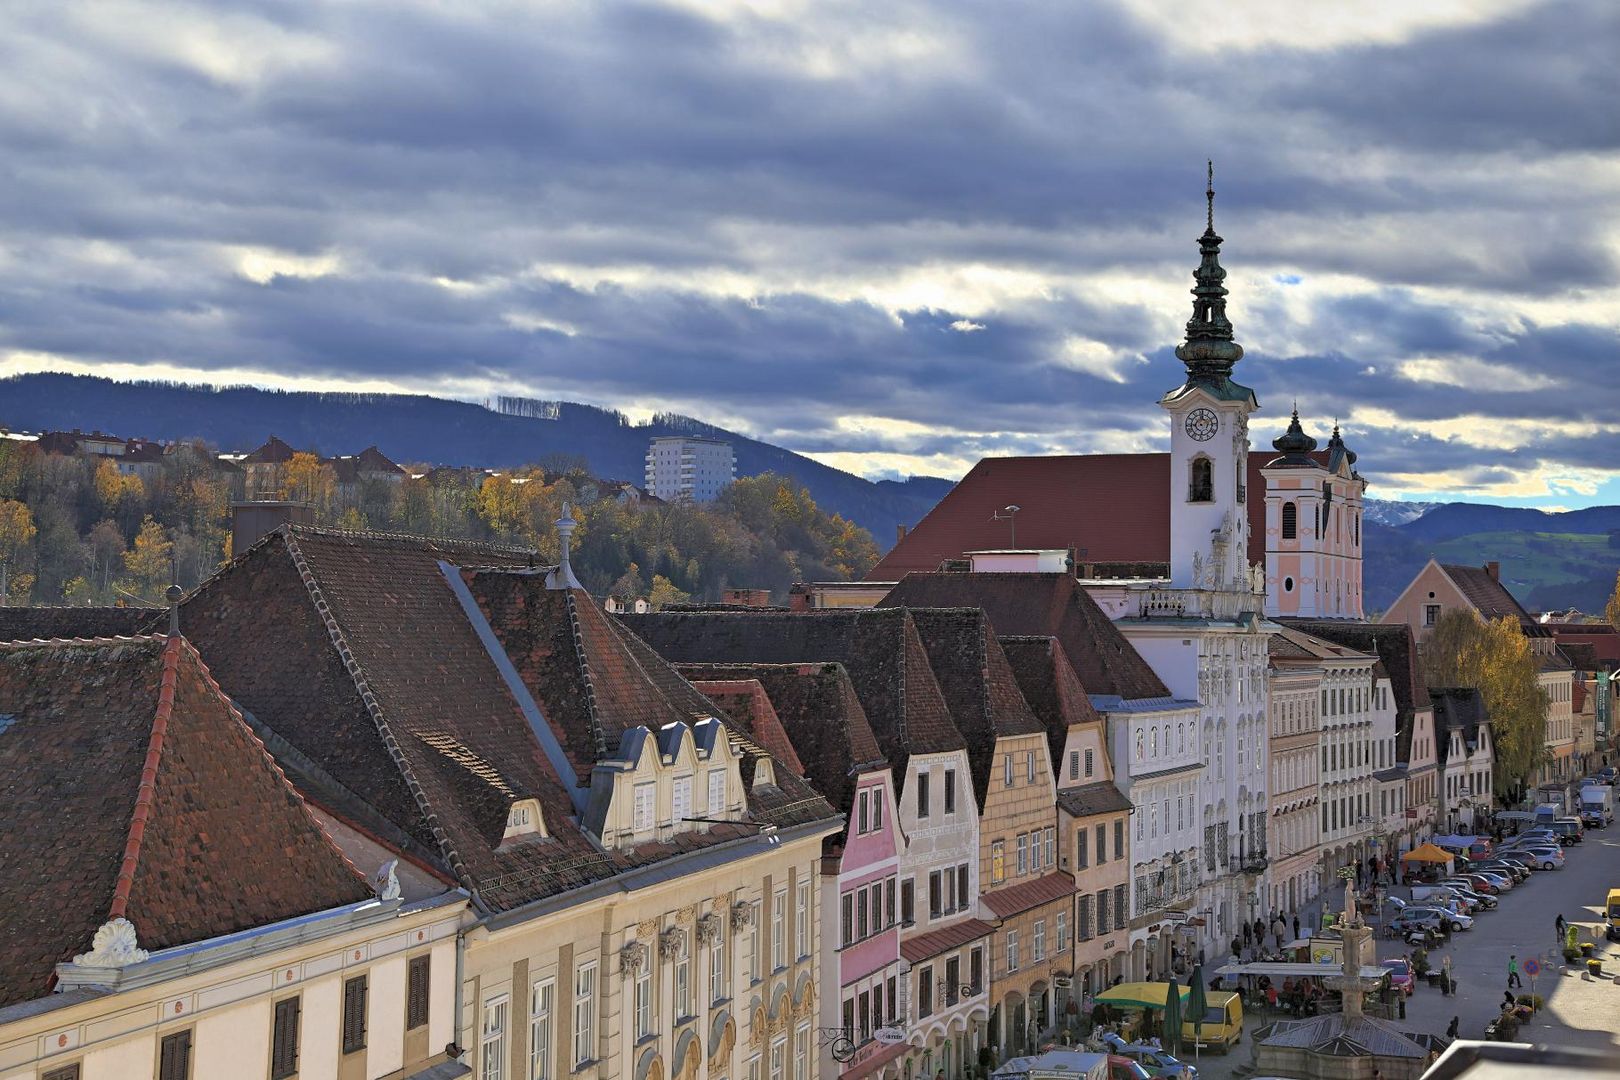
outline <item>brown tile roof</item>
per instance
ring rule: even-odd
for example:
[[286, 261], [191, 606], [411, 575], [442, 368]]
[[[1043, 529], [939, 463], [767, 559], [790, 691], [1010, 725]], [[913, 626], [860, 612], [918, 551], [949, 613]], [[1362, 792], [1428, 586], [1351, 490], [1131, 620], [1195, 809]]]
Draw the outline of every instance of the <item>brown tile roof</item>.
[[89, 949], [96, 929], [114, 916], [131, 920], [143, 949], [167, 948], [368, 899], [372, 892], [325, 834], [184, 639], [142, 638], [16, 643], [0, 646], [0, 861], [0, 1006], [41, 996], [51, 987], [54, 965]]
[[966, 608], [911, 608], [910, 612], [955, 726], [965, 739], [976, 797], [981, 810], [988, 790], [998, 738], [1042, 734], [1045, 729], [1024, 698], [987, 617], [979, 607]]
[[840, 663], [845, 668], [885, 757], [897, 773], [903, 771], [912, 752], [931, 753], [965, 749], [964, 737], [954, 726], [911, 616], [906, 611], [865, 609], [852, 611], [829, 610], [794, 614], [769, 611], [669, 612], [619, 616], [621, 622], [660, 654], [674, 663], [733, 664]]
[[977, 919], [965, 919], [948, 926], [903, 938], [900, 947], [901, 955], [907, 962], [914, 964], [994, 934], [994, 927], [987, 922]]
[[1453, 582], [1472, 606], [1486, 619], [1509, 618], [1519, 623], [1529, 636], [1550, 636], [1550, 632], [1538, 624], [1491, 572], [1483, 567], [1448, 564], [1441, 564], [1441, 569]]
[[272, 435], [259, 447], [245, 455], [241, 460], [243, 464], [283, 464], [290, 461], [296, 452], [289, 444]]
[[856, 777], [861, 773], [888, 766], [845, 668], [838, 663], [678, 665], [678, 670], [709, 697], [724, 681], [745, 680], [764, 689], [776, 717], [791, 742], [800, 773], [839, 810], [847, 814], [853, 807]]
[[1536, 650], [1533, 654], [1539, 671], [1547, 672], [1558, 671], [1568, 671], [1573, 669], [1574, 663], [1563, 650], [1555, 646], [1551, 652], [1545, 653]]
[[1471, 747], [1477, 746], [1480, 726], [1488, 725], [1488, 716], [1482, 694], [1476, 687], [1429, 688], [1434, 707], [1436, 757], [1438, 765], [1443, 772], [1449, 757], [1449, 732], [1456, 730], [1461, 732], [1465, 742]]
[[804, 776], [805, 769], [793, 746], [790, 738], [762, 684], [755, 678], [705, 681], [692, 680], [694, 688], [721, 709], [726, 717], [734, 722], [775, 759], [788, 767], [795, 775]]
[[1058, 793], [1057, 804], [1064, 812], [1077, 819], [1103, 814], [1127, 811], [1131, 809], [1132, 803], [1112, 782], [1099, 781], [1079, 787], [1063, 790]]
[[1035, 878], [1005, 886], [982, 893], [981, 899], [998, 918], [1004, 919], [1045, 904], [1064, 899], [1075, 892], [1075, 882], [1071, 875], [1062, 871], [1054, 871]]
[[1323, 660], [1357, 660], [1374, 659], [1376, 655], [1360, 651], [1343, 644], [1310, 634], [1297, 627], [1284, 624], [1271, 636], [1268, 642], [1272, 658], [1286, 660], [1294, 659]]
[[907, 575], [883, 600], [879, 607], [980, 607], [1001, 634], [1050, 636], [1058, 639], [1087, 692], [1094, 695], [1115, 695], [1128, 700], [1170, 697], [1168, 689], [1081, 585], [1070, 574], [1001, 573], [916, 573]]
[[0, 641], [17, 641], [35, 639], [90, 638], [129, 636], [141, 633], [153, 619], [162, 613], [152, 609], [131, 607], [20, 607], [0, 606]]
[[[895, 581], [910, 573], [937, 570], [944, 561], [961, 557], [966, 551], [1003, 549], [1008, 545], [1008, 524], [992, 515], [1010, 503], [1021, 507], [1017, 517], [1017, 537], [1021, 546], [1038, 549], [1079, 549], [1081, 562], [1170, 562], [1170, 456], [1166, 453], [988, 458], [983, 459], [865, 576], [868, 581]], [[1264, 498], [1248, 498], [1250, 561], [1264, 561]], [[1248, 490], [1254, 493], [1266, 490], [1262, 469], [1272, 453], [1248, 454]], [[1311, 455], [1326, 465], [1326, 450]]]
[[1050, 753], [1054, 763], [1060, 763], [1070, 727], [1100, 724], [1101, 719], [1057, 639], [1047, 636], [1001, 636], [999, 641], [1025, 699], [1047, 731]]

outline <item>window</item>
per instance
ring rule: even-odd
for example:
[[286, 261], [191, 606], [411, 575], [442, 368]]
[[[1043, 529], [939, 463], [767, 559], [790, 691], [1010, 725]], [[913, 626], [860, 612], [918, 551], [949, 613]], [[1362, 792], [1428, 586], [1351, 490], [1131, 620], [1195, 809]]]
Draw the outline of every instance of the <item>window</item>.
[[947, 768], [944, 772], [944, 813], [949, 814], [954, 814], [956, 810], [956, 799], [957, 793], [956, 770]]
[[889, 878], [886, 883], [885, 894], [885, 903], [886, 915], [885, 926], [893, 926], [896, 922], [896, 890], [894, 878]]
[[674, 961], [673, 980], [673, 1000], [675, 1016], [677, 1020], [694, 1015], [691, 990], [690, 953], [684, 952]]
[[648, 1037], [652, 1032], [652, 984], [651, 963], [645, 963], [635, 977], [633, 993], [634, 1038], [638, 1040]]
[[794, 1068], [793, 1080], [809, 1080], [809, 1027], [801, 1027], [797, 1032], [795, 1037]]
[[1059, 912], [1056, 916], [1056, 949], [1059, 954], [1069, 951], [1068, 919], [1066, 912]]
[[724, 769], [710, 769], [707, 774], [708, 797], [707, 804], [707, 813], [711, 816], [717, 816], [723, 813], [725, 809], [726, 787], [726, 773]]
[[1083, 869], [1089, 866], [1088, 853], [1088, 835], [1084, 828], [1077, 829], [1076, 844], [1076, 869]]
[[692, 798], [693, 794], [693, 778], [688, 775], [675, 777], [673, 781], [672, 818], [674, 822], [679, 823], [693, 816]]
[[945, 911], [942, 879], [939, 871], [932, 871], [929, 876], [929, 891], [930, 913], [931, 917], [936, 918], [940, 917]]
[[1127, 918], [1128, 907], [1127, 886], [1119, 883], [1114, 890], [1114, 908], [1117, 914], [1117, 921], [1124, 923]]
[[933, 997], [934, 981], [931, 967], [923, 967], [919, 969], [918, 982], [918, 1012], [919, 1018], [925, 1018], [933, 1014]]
[[1441, 612], [1441, 605], [1437, 604], [1426, 604], [1424, 607], [1424, 616], [1423, 625], [1427, 627], [1431, 627], [1436, 625]]
[[1077, 937], [1080, 941], [1090, 940], [1092, 936], [1092, 905], [1093, 901], [1091, 895], [1081, 895], [1078, 899], [1078, 909], [1076, 929]]
[[1136, 752], [1135, 755], [1136, 760], [1140, 761], [1145, 759], [1144, 744], [1145, 746], [1145, 735], [1143, 730], [1138, 728], [1136, 732], [1135, 747]]
[[854, 892], [847, 892], [841, 895], [841, 943], [846, 946], [850, 944], [855, 940], [854, 917]]
[[634, 787], [633, 829], [638, 832], [652, 829], [654, 825], [656, 798], [656, 783], [638, 783]]
[[595, 1059], [595, 1044], [594, 1029], [596, 1017], [595, 998], [597, 979], [597, 967], [594, 962], [579, 965], [576, 969], [573, 1010], [573, 1057], [576, 1065], [586, 1063]]
[[914, 879], [908, 878], [901, 883], [901, 920], [903, 924], [909, 926], [915, 923], [915, 893]]
[[407, 992], [407, 1029], [412, 1030], [426, 1025], [429, 1019], [430, 985], [430, 956], [420, 956], [410, 960], [408, 967]]
[[1029, 838], [1028, 834], [1021, 833], [1016, 836], [1016, 873], [1022, 876], [1028, 872], [1028, 844]]
[[1207, 502], [1213, 500], [1213, 472], [1211, 459], [1199, 455], [1191, 461], [1190, 466], [1188, 502]]
[[[811, 910], [812, 906], [811, 887], [810, 882], [800, 882], [797, 887], [797, 897], [795, 927], [798, 958], [809, 957], [811, 950]], [[878, 887], [873, 890], [871, 900], [873, 924], [878, 923]]]
[[1034, 783], [1036, 778], [1036, 754], [1032, 751], [1026, 751], [1025, 755], [1026, 773], [1026, 781], [1029, 783]]
[[757, 983], [762, 979], [761, 962], [761, 933], [762, 911], [761, 902], [755, 901], [752, 906], [753, 910], [753, 916], [749, 924], [750, 960], [749, 974], [751, 982]]
[[963, 863], [957, 867], [957, 879], [958, 883], [957, 894], [959, 908], [966, 908], [969, 903], [969, 864]]
[[883, 789], [875, 786], [871, 789], [872, 803], [872, 831], [877, 831], [883, 829], [884, 800]]
[[1084, 751], [1084, 776], [1090, 778], [1094, 772], [1094, 752], [1091, 748]]
[[81, 1071], [79, 1062], [52, 1069], [42, 1074], [41, 1080], [81, 1080]]
[[1110, 930], [1110, 894], [1108, 890], [1101, 890], [1096, 895], [1097, 919], [1097, 932], [1099, 936], [1108, 934]]
[[983, 949], [976, 947], [971, 950], [969, 956], [969, 980], [968, 985], [972, 994], [978, 994], [984, 987], [984, 958]]
[[1020, 966], [1019, 955], [1018, 931], [1014, 929], [1007, 932], [1006, 939], [1007, 971], [1012, 972], [1018, 971]]
[[769, 1080], [784, 1080], [786, 1043], [785, 1037], [772, 1044], [770, 1051]]
[[1294, 501], [1288, 501], [1282, 504], [1281, 517], [1281, 535], [1283, 539], [1297, 539], [1297, 507]]
[[1103, 865], [1108, 862], [1107, 849], [1107, 834], [1105, 825], [1101, 824], [1095, 826], [1095, 856], [1097, 865]]
[[158, 1080], [189, 1080], [191, 1073], [191, 1051], [192, 1033], [189, 1028], [163, 1037], [160, 1044], [160, 1057], [158, 1073]]
[[927, 772], [917, 772], [916, 777], [916, 811], [918, 819], [925, 819], [930, 816], [929, 779]]
[[864, 789], [858, 793], [857, 808], [857, 834], [864, 834], [870, 830], [869, 802], [870, 802], [869, 792]]
[[1055, 865], [1055, 827], [1046, 827], [1044, 831], [1043, 839], [1044, 847], [1044, 855], [1043, 862], [1048, 867]]
[[786, 918], [787, 896], [786, 890], [777, 890], [774, 896], [773, 910], [771, 923], [772, 945], [771, 957], [773, 970], [780, 970], [786, 966]]
[[1068, 758], [1068, 776], [1069, 780], [1074, 781], [1079, 779], [1080, 771], [1080, 755], [1078, 751], [1070, 751]]
[[1046, 925], [1045, 920], [1035, 920], [1032, 937], [1032, 961], [1039, 963], [1045, 959], [1045, 951]]
[[999, 839], [992, 842], [991, 849], [991, 879], [993, 884], [1000, 884], [1005, 879], [1005, 858], [1004, 841]]
[[553, 1011], [555, 991], [555, 984], [550, 980], [534, 984], [531, 990], [530, 1015], [530, 1080], [548, 1080], [551, 1074], [551, 1050], [553, 1034]]
[[1011, 753], [1005, 753], [1003, 757], [1004, 786], [1009, 787], [1013, 786], [1014, 782], [1013, 757]]
[[480, 1080], [503, 1080], [506, 1076], [507, 1048], [506, 1034], [509, 1000], [505, 995], [485, 1002], [480, 1039]]
[[291, 997], [274, 1003], [271, 1050], [271, 1080], [283, 1080], [296, 1074], [298, 1070], [299, 1033], [301, 998]]
[[346, 1054], [360, 1051], [366, 1048], [366, 1034], [368, 985], [367, 976], [362, 975], [345, 981], [342, 1026], [342, 1052]]

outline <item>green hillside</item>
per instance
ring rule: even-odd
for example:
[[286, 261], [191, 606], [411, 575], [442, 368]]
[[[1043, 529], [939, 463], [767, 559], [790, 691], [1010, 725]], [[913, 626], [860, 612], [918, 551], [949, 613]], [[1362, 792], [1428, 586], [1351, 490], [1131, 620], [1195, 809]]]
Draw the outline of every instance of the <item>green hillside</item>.
[[1478, 533], [1430, 544], [1427, 551], [1443, 563], [1478, 565], [1491, 561], [1500, 561], [1502, 580], [1526, 608], [1536, 610], [1574, 605], [1589, 612], [1602, 610], [1603, 603], [1611, 591], [1620, 561], [1620, 538], [1613, 539], [1607, 534], [1553, 533], [1504, 531]]

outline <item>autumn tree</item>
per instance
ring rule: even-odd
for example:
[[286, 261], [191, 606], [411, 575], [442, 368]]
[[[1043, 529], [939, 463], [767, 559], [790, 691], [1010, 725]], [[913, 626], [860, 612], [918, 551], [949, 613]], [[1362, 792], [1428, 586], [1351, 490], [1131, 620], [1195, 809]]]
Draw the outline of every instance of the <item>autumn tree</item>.
[[1470, 609], [1454, 609], [1441, 615], [1424, 647], [1423, 657], [1429, 685], [1479, 688], [1490, 720], [1494, 760], [1494, 785], [1499, 792], [1520, 791], [1547, 754], [1545, 728], [1549, 699], [1538, 683], [1538, 668], [1529, 643], [1516, 621], [1507, 618], [1486, 622]]
[[313, 505], [318, 516], [324, 519], [329, 512], [336, 497], [336, 475], [331, 467], [322, 463], [317, 455], [307, 452], [296, 452], [283, 468], [283, 483], [287, 498]]
[[[13, 572], [24, 556], [36, 532], [33, 516], [28, 506], [16, 500], [9, 499], [0, 501], [0, 606], [8, 603], [12, 595]], [[27, 584], [32, 585], [31, 576]]]
[[163, 527], [148, 516], [143, 522], [132, 547], [123, 557], [131, 591], [147, 599], [156, 600], [161, 598], [174, 573], [173, 546]]
[[1620, 573], [1617, 573], [1615, 586], [1605, 606], [1605, 618], [1610, 625], [1620, 628]]
[[684, 603], [690, 599], [690, 594], [677, 588], [669, 579], [661, 575], [655, 575], [647, 598], [653, 610], [661, 610], [669, 605]]

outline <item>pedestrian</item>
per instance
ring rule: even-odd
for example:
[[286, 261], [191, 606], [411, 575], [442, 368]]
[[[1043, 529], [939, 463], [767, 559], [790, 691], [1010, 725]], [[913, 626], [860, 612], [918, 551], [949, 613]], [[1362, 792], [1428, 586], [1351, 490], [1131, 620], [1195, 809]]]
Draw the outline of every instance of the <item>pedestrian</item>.
[[1231, 954], [1236, 958], [1240, 958], [1242, 953], [1240, 940], [1235, 936], [1232, 941], [1231, 946]]
[[1555, 921], [1556, 941], [1561, 947], [1564, 943], [1566, 922], [1560, 912], [1556, 917]]
[[1504, 1000], [1502, 1006], [1503, 1011], [1512, 1009], [1516, 1004], [1514, 996], [1509, 989], [1504, 992]]
[[1508, 987], [1522, 987], [1522, 981], [1520, 980], [1518, 963], [1515, 955], [1511, 955], [1508, 964]]
[[1256, 944], [1259, 945], [1263, 943], [1264, 933], [1264, 923], [1257, 917], [1253, 924], [1253, 933]]
[[1297, 914], [1293, 916], [1292, 924], [1293, 936], [1294, 940], [1299, 940], [1300, 936], [1300, 920]]
[[1241, 931], [1243, 943], [1248, 944], [1252, 939], [1252, 930], [1251, 925], [1245, 922], [1242, 926]]
[[1446, 1033], [1446, 1038], [1454, 1040], [1458, 1038], [1460, 1022], [1459, 1017], [1454, 1016], [1448, 1026]]

